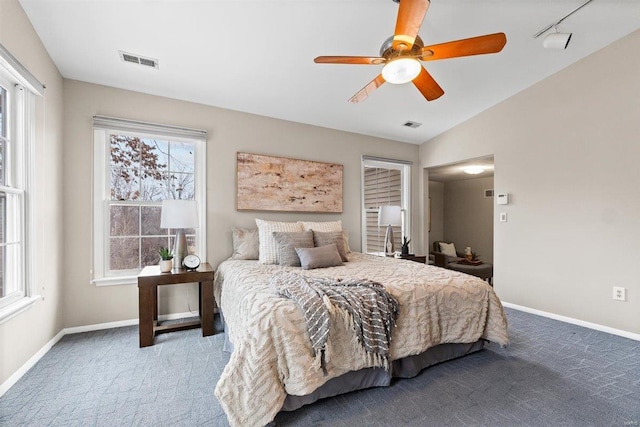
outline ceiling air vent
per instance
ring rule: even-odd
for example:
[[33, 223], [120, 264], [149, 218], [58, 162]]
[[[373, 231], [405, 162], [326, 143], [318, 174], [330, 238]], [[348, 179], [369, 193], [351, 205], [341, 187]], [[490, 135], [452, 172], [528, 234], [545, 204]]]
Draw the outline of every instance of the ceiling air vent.
[[410, 121], [408, 121], [403, 124], [403, 126], [404, 126], [412, 128], [416, 128], [422, 125], [421, 123]]
[[158, 61], [157, 59], [149, 58], [121, 51], [118, 52], [122, 61], [132, 63], [157, 69], [159, 68]]

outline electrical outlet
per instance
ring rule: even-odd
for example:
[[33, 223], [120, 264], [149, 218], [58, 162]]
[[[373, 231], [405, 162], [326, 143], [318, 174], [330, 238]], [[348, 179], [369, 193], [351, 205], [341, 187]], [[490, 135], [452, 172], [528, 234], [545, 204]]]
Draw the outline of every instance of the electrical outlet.
[[613, 287], [613, 299], [616, 300], [622, 301], [626, 301], [626, 289], [623, 287]]

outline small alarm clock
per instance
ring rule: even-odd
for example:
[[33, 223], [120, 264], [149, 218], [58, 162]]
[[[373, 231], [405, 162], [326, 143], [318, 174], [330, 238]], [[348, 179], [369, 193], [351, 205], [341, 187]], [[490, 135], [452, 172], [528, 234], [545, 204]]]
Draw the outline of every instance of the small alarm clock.
[[195, 270], [199, 267], [201, 262], [199, 257], [198, 256], [193, 254], [190, 254], [185, 256], [182, 263], [186, 270]]

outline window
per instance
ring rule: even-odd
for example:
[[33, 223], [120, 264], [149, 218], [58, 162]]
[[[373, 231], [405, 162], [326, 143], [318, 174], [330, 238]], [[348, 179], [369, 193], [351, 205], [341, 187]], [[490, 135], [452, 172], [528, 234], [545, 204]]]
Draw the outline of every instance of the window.
[[30, 233], [32, 217], [30, 210], [32, 189], [31, 165], [33, 154], [35, 123], [35, 96], [43, 93], [44, 87], [0, 44], [0, 323], [17, 314], [36, 301], [35, 285], [32, 279], [30, 260], [34, 258]]
[[98, 285], [135, 283], [135, 277], [144, 266], [157, 264], [159, 260], [158, 249], [162, 247], [173, 247], [175, 230], [161, 228], [160, 223], [162, 199], [197, 200], [200, 226], [196, 229], [185, 230], [189, 253], [195, 253], [206, 260], [205, 180], [206, 174], [204, 165], [206, 132], [104, 117], [94, 117], [95, 166], [94, 213], [94, 261], [93, 282]]
[[402, 226], [393, 227], [394, 233], [394, 242], [399, 251], [402, 241], [402, 236], [410, 236], [410, 171], [411, 167], [409, 162], [375, 158], [364, 156], [362, 162], [362, 222], [363, 226], [362, 235], [362, 252], [380, 254], [384, 252], [384, 245], [386, 226], [378, 226], [378, 212], [380, 206], [388, 205], [401, 206], [403, 215]]

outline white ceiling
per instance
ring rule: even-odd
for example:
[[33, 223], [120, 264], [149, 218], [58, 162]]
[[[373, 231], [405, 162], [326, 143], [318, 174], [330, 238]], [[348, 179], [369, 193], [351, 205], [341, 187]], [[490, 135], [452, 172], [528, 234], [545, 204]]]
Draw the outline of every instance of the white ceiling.
[[[103, 0], [89, 1], [49, 0], [19, 0], [63, 77], [298, 122], [418, 144], [435, 136], [628, 34], [640, 27], [640, 0], [595, 0], [559, 25], [559, 31], [574, 33], [567, 50], [547, 50], [542, 47], [542, 38], [534, 39], [533, 35], [579, 6], [585, 0], [433, 0], [419, 33], [426, 45], [503, 31], [508, 41], [503, 51], [497, 54], [429, 62], [425, 65], [446, 93], [441, 98], [428, 103], [412, 84], [398, 85], [385, 84], [361, 104], [351, 104], [346, 101], [379, 73], [381, 66], [314, 64], [313, 58], [320, 55], [377, 55], [381, 44], [393, 32], [398, 6], [391, 0], [248, 0], [152, 1]], [[159, 59], [159, 70], [121, 62], [117, 50]], [[401, 126], [408, 120], [424, 123], [415, 130]]]
[[[434, 167], [428, 169], [428, 177], [429, 181], [446, 182], [490, 177], [494, 176], [494, 160], [493, 156], [489, 156], [489, 157], [474, 159], [453, 164]], [[479, 174], [473, 175], [464, 172], [464, 169], [471, 166], [478, 166], [484, 168], [483, 172]]]

